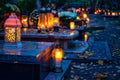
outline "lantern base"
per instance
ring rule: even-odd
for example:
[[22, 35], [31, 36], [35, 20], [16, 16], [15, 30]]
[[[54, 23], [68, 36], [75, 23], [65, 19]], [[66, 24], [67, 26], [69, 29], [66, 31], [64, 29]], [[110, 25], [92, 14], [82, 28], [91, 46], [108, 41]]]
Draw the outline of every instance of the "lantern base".
[[63, 71], [62, 67], [57, 68], [59, 67], [55, 68], [54, 71], [54, 72], [58, 73], [63, 72]]
[[5, 42], [4, 47], [3, 45], [3, 49], [21, 49], [22, 47], [22, 43], [21, 42], [17, 42], [13, 43]]

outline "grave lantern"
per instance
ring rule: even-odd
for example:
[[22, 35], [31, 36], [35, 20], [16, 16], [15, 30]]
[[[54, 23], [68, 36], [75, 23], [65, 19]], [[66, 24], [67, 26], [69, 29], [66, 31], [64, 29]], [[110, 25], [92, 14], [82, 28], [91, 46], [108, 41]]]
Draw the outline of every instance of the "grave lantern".
[[47, 14], [46, 12], [47, 20], [47, 26], [46, 26], [50, 32], [53, 30], [54, 22], [54, 15], [55, 14], [51, 13], [51, 9], [49, 8], [47, 8]]
[[58, 15], [55, 15], [54, 18], [54, 31], [56, 32], [60, 31], [59, 30], [60, 23]]
[[59, 47], [59, 44], [56, 43], [56, 45], [52, 52], [52, 57], [54, 61], [54, 71], [57, 72], [62, 72], [62, 62], [64, 54], [64, 50], [63, 52], [62, 48]]
[[85, 12], [83, 15], [83, 18], [87, 18], [87, 14]]
[[84, 35], [84, 41], [87, 42], [88, 38], [88, 34], [86, 32]]
[[45, 29], [47, 25], [47, 19], [46, 12], [45, 8], [41, 8], [40, 13], [38, 19], [38, 29]]
[[28, 16], [26, 15], [22, 15], [22, 19], [21, 23], [22, 21], [22, 26], [24, 27], [28, 27]]
[[73, 30], [74, 30], [75, 26], [75, 24], [72, 20], [70, 23], [70, 29]]
[[87, 17], [86, 20], [86, 24], [89, 24], [90, 22], [90, 18]]
[[108, 11], [108, 15], [109, 17], [111, 13]]
[[11, 13], [11, 14], [7, 20], [5, 21], [4, 26], [5, 35], [5, 39], [4, 39], [6, 43], [17, 43], [21, 41], [21, 25], [20, 21], [15, 14], [16, 13]]
[[59, 18], [60, 17], [56, 16], [54, 18], [54, 26], [59, 26], [60, 22], [59, 23]]
[[116, 16], [116, 13], [114, 12], [112, 12], [112, 16]]

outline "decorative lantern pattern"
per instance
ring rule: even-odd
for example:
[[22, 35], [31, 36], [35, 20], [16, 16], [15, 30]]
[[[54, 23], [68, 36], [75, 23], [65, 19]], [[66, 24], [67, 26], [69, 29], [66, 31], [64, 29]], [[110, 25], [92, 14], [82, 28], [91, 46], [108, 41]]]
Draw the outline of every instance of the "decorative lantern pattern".
[[13, 43], [18, 42], [21, 40], [21, 25], [20, 21], [15, 14], [16, 13], [11, 13], [11, 14], [7, 20], [6, 20], [4, 25], [5, 31], [5, 42]]

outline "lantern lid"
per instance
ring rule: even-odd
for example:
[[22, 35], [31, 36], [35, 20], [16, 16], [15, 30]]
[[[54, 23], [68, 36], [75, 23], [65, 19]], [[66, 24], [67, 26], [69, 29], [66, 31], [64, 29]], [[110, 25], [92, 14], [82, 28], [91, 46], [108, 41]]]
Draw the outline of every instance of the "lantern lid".
[[44, 7], [40, 9], [40, 13], [46, 13], [46, 7], [45, 9]]
[[15, 13], [11, 13], [8, 19], [5, 21], [4, 26], [17, 26], [15, 27], [21, 26], [21, 22], [20, 21], [17, 17]]

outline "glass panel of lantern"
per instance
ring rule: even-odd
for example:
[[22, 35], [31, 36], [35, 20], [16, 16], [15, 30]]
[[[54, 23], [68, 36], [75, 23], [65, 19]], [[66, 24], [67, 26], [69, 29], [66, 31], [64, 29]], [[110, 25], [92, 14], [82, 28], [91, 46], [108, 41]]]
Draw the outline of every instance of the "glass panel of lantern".
[[54, 15], [55, 14], [51, 13], [51, 9], [49, 8], [47, 8], [47, 28], [53, 28], [54, 24]]
[[12, 43], [20, 42], [21, 38], [21, 25], [20, 21], [15, 14], [16, 13], [11, 13], [11, 14], [7, 20], [6, 20], [4, 24], [5, 34], [5, 42]]
[[38, 19], [38, 29], [45, 29], [47, 25], [47, 19], [46, 12], [45, 8], [41, 8], [40, 13]]

